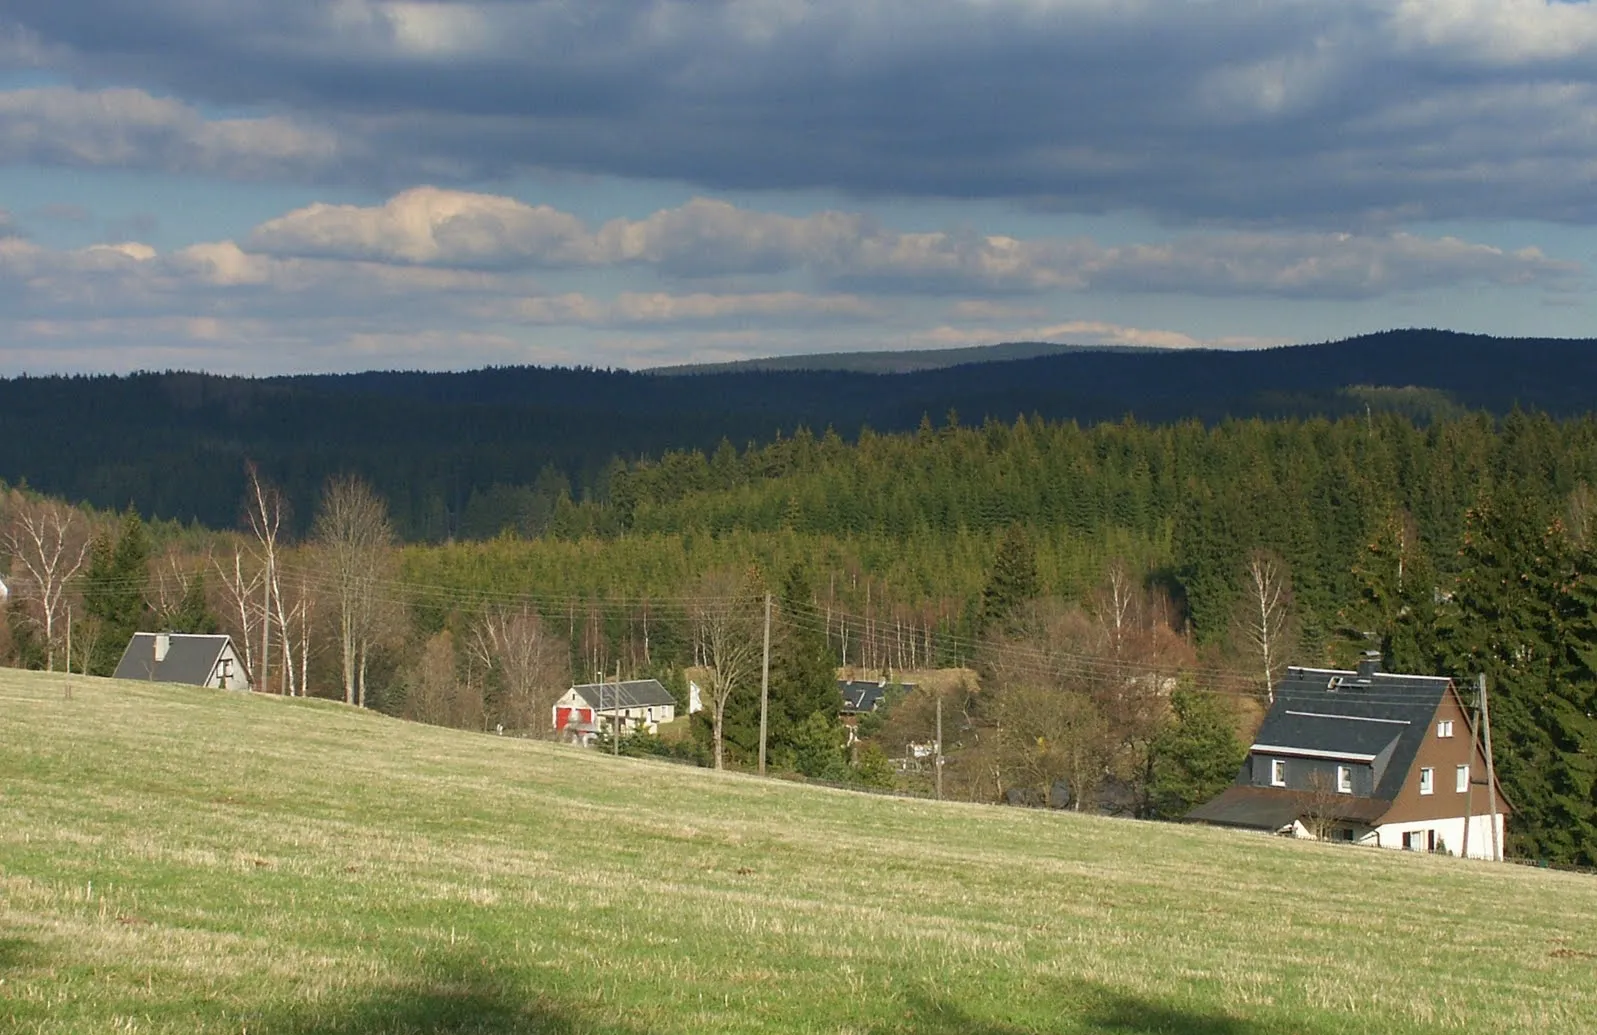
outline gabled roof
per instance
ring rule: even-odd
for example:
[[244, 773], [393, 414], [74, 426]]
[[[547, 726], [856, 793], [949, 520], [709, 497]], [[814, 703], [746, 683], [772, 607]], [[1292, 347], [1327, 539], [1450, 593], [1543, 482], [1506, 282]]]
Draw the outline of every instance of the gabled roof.
[[839, 680], [838, 685], [842, 700], [842, 711], [846, 713], [861, 713], [874, 711], [880, 703], [885, 693], [885, 685], [872, 681], [861, 681]]
[[838, 686], [842, 699], [842, 712], [846, 714], [871, 712], [877, 710], [885, 699], [887, 688], [895, 685], [906, 691], [913, 691], [918, 684], [910, 683], [889, 683], [881, 681], [857, 680], [838, 680]]
[[[1316, 808], [1315, 796], [1310, 792], [1293, 791], [1280, 788], [1233, 785], [1216, 797], [1186, 813], [1185, 820], [1223, 826], [1241, 827], [1270, 831], [1281, 830]], [[1370, 824], [1375, 823], [1389, 806], [1389, 802], [1371, 798], [1340, 796], [1322, 805], [1332, 811], [1335, 819]]]
[[1401, 789], [1429, 729], [1430, 722], [1452, 684], [1446, 677], [1291, 667], [1275, 689], [1275, 701], [1256, 735], [1252, 750], [1257, 753], [1294, 754], [1331, 759], [1341, 758], [1374, 764], [1376, 771], [1375, 799], [1393, 800]]
[[591, 707], [600, 710], [675, 705], [675, 698], [657, 679], [651, 679], [578, 685], [571, 687], [569, 692], [575, 692]]
[[230, 646], [230, 637], [226, 635], [176, 634], [161, 634], [169, 637], [166, 656], [159, 663], [155, 659], [157, 633], [134, 633], [113, 675], [114, 678], [144, 680], [206, 686], [224, 650]]

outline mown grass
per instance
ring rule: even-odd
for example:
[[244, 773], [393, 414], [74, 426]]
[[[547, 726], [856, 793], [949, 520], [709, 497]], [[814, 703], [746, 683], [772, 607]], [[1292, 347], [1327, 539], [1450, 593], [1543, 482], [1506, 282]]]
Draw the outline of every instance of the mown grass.
[[831, 1032], [1009, 1035], [1013, 1033], [1526, 1032], [1597, 1030], [1597, 882], [1589, 877], [1090, 817], [870, 797], [400, 723], [329, 704], [62, 677], [0, 672], [0, 1029], [6, 1032], [461, 1033]]

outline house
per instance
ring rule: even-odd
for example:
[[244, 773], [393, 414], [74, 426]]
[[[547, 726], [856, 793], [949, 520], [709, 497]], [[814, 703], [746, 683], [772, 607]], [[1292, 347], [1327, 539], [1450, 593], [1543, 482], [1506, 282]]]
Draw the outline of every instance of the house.
[[[891, 685], [885, 680], [847, 680], [839, 679], [837, 684], [842, 701], [838, 716], [847, 730], [847, 745], [852, 746], [858, 739], [856, 730], [861, 716], [878, 711], [886, 702], [887, 688]], [[907, 692], [913, 690], [916, 684], [902, 683], [896, 685]]]
[[1396, 848], [1492, 858], [1503, 842], [1505, 816], [1511, 809], [1498, 786], [1493, 818], [1484, 751], [1459, 692], [1449, 678], [1381, 672], [1378, 655], [1368, 654], [1355, 671], [1292, 667], [1275, 689], [1274, 702], [1256, 735], [1236, 782], [1215, 798], [1187, 813], [1187, 821]]
[[235, 651], [229, 636], [224, 634], [214, 635], [140, 632], [134, 634], [113, 674], [113, 678], [142, 680], [205, 686], [221, 689], [249, 691], [252, 687], [249, 675]]
[[846, 723], [852, 718], [857, 721], [857, 716], [876, 711], [883, 701], [887, 683], [882, 681], [838, 680], [838, 686], [842, 700], [840, 714]]
[[644, 729], [656, 735], [661, 724], [675, 719], [676, 700], [657, 679], [573, 685], [552, 707], [552, 721], [555, 730], [581, 744], [590, 744], [599, 733], [619, 724], [622, 729]]

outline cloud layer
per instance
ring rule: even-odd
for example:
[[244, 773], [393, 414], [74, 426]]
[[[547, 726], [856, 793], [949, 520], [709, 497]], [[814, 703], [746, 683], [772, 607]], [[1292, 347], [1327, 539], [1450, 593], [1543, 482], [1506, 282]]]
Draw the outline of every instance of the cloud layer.
[[65, 250], [40, 244], [0, 214], [0, 359], [9, 370], [172, 365], [246, 370], [341, 369], [351, 366], [571, 362], [630, 365], [832, 347], [938, 346], [1023, 338], [1111, 344], [1242, 346], [1279, 338], [1214, 339], [1183, 330], [1137, 326], [1093, 314], [1094, 299], [1106, 296], [1333, 300], [1421, 297], [1443, 290], [1482, 289], [1560, 297], [1584, 284], [1584, 268], [1533, 249], [1507, 250], [1449, 237], [1383, 234], [1209, 232], [1134, 244], [893, 229], [860, 213], [830, 210], [795, 217], [701, 198], [639, 218], [590, 224], [571, 213], [499, 195], [418, 186], [371, 206], [314, 204], [265, 221], [243, 236], [161, 250], [133, 240]]
[[[0, 160], [185, 170], [245, 179], [466, 184], [538, 168], [692, 182], [710, 189], [815, 187], [870, 194], [1013, 198], [1077, 211], [1138, 210], [1171, 220], [1343, 230], [1458, 217], [1597, 221], [1597, 7], [1539, 0], [1302, 0], [1294, 3], [923, 0], [583, 0], [453, 0], [226, 0], [217, 3], [9, 0], [0, 7], [0, 34], [19, 57], [83, 85], [0, 94]], [[240, 118], [202, 118], [211, 109], [245, 112]]]
[[615, 219], [593, 229], [568, 213], [501, 196], [423, 187], [404, 191], [377, 207], [313, 205], [264, 223], [249, 236], [249, 248], [266, 255], [461, 269], [575, 269], [640, 264], [677, 279], [802, 273], [831, 288], [867, 289], [879, 293], [969, 294], [1104, 290], [1227, 296], [1358, 299], [1432, 288], [1479, 284], [1563, 287], [1574, 283], [1582, 269], [1531, 247], [1511, 252], [1450, 237], [1426, 238], [1400, 233], [1371, 235], [1251, 232], [1181, 236], [1167, 243], [1107, 246], [1088, 239], [1056, 240], [945, 232], [903, 233], [855, 213], [826, 211], [799, 217], [756, 211], [702, 198], [639, 220]]

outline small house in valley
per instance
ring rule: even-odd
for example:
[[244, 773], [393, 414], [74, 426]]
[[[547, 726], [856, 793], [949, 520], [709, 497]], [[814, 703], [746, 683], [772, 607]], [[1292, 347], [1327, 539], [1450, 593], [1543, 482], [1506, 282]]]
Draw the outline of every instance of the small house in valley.
[[884, 680], [853, 680], [839, 679], [837, 683], [841, 700], [839, 718], [847, 730], [849, 746], [857, 741], [857, 728], [861, 717], [878, 711], [888, 704], [887, 696], [889, 687], [895, 685], [906, 692], [914, 689], [915, 685], [907, 683], [891, 684]]
[[600, 732], [619, 727], [623, 731], [643, 729], [652, 734], [658, 733], [660, 725], [675, 719], [676, 701], [672, 694], [656, 679], [574, 685], [554, 703], [552, 714], [553, 728], [568, 738], [582, 744], [590, 744]]
[[229, 635], [215, 635], [141, 632], [134, 634], [113, 674], [115, 678], [177, 683], [231, 690], [251, 690], [250, 676], [235, 651]]
[[1504, 819], [1510, 808], [1499, 787], [1488, 787], [1486, 756], [1471, 716], [1453, 682], [1449, 678], [1381, 672], [1378, 656], [1370, 655], [1353, 671], [1292, 667], [1275, 689], [1274, 701], [1251, 746], [1235, 784], [1186, 815], [1188, 821], [1388, 847], [1488, 858], [1500, 857]]

